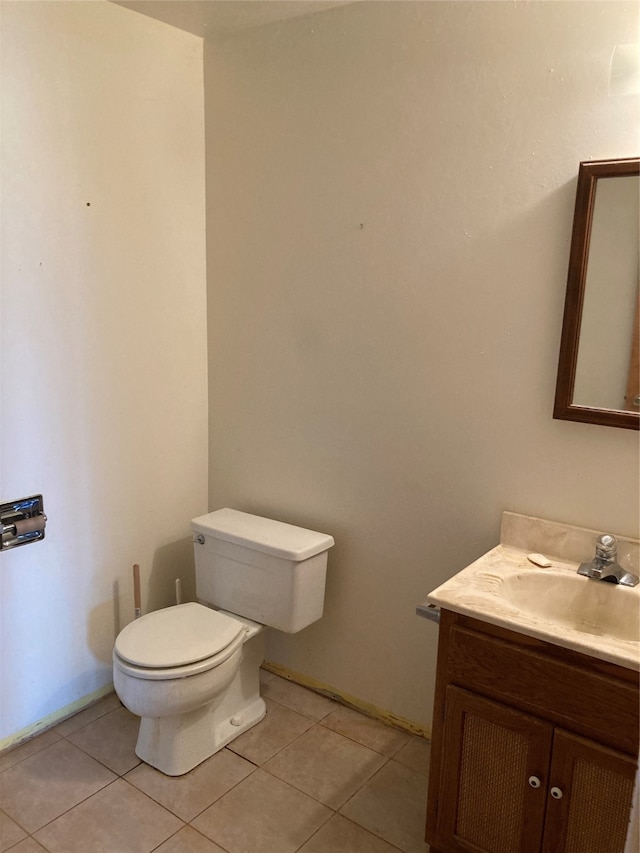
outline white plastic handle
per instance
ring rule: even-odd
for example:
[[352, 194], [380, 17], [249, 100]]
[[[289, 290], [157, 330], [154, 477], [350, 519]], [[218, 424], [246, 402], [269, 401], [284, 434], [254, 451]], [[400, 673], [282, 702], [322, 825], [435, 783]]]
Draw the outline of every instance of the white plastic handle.
[[540, 779], [536, 776], [531, 776], [529, 777], [528, 782], [531, 787], [536, 789], [540, 787], [541, 783]]
[[550, 789], [550, 793], [553, 798], [557, 800], [561, 799], [563, 797], [563, 793], [561, 789], [557, 787], [553, 787]]

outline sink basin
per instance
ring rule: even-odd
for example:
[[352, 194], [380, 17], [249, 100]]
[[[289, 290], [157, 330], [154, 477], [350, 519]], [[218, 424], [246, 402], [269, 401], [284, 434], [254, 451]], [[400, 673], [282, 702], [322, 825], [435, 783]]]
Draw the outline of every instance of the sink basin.
[[638, 642], [640, 638], [640, 597], [631, 589], [608, 583], [589, 579], [580, 575], [546, 571], [526, 571], [505, 577], [500, 586], [500, 594], [506, 602], [527, 613], [540, 619], [572, 630], [599, 636], [605, 636], [627, 642]]

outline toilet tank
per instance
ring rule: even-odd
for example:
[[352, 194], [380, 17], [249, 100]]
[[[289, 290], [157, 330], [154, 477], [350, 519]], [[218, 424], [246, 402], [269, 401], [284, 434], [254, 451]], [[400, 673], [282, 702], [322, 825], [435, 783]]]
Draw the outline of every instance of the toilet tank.
[[335, 544], [332, 536], [231, 509], [225, 508], [193, 519], [191, 525], [194, 536], [194, 542], [197, 598], [202, 602], [286, 632], [295, 633], [321, 618], [323, 611], [328, 548]]

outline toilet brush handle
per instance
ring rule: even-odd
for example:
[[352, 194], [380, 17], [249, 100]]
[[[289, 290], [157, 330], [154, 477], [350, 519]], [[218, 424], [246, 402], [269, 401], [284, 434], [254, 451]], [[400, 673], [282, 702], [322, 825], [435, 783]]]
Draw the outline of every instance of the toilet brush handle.
[[133, 569], [134, 602], [134, 614], [136, 619], [141, 616], [141, 604], [140, 581], [140, 568], [138, 564], [134, 564]]

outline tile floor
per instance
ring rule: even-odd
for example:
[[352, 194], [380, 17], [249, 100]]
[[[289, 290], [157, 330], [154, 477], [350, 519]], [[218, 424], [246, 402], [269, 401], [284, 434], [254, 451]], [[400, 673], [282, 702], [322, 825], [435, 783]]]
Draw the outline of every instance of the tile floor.
[[185, 776], [170, 779], [139, 761], [134, 752], [138, 721], [113, 695], [0, 757], [0, 853], [151, 853], [395, 853], [427, 853], [429, 848], [423, 841], [429, 749], [427, 741], [405, 734], [265, 671], [262, 690], [268, 708], [266, 719]]

